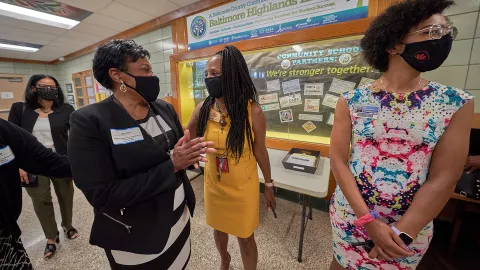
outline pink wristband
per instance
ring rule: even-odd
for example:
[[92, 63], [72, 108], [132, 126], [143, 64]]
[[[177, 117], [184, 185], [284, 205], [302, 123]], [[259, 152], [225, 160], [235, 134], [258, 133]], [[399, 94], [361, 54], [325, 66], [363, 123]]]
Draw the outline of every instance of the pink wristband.
[[366, 214], [363, 216], [354, 221], [354, 225], [357, 227], [363, 227], [367, 224], [375, 220], [376, 219], [380, 218], [380, 216], [378, 212], [373, 210], [369, 212], [371, 213]]

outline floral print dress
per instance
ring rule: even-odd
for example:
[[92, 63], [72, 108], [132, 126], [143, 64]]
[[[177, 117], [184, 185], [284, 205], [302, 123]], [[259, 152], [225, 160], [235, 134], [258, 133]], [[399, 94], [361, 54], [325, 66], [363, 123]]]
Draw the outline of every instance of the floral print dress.
[[[378, 211], [384, 220], [390, 225], [394, 225], [408, 209], [416, 193], [427, 179], [428, 171], [434, 148], [446, 129], [454, 113], [473, 97], [465, 91], [431, 82], [426, 87], [410, 93], [402, 94], [392, 94], [374, 87], [370, 84], [344, 94], [350, 111], [352, 127], [351, 154], [349, 165], [360, 192], [369, 208]], [[433, 223], [428, 224], [416, 237], [410, 248], [415, 252], [415, 256], [389, 261], [370, 260], [363, 247], [356, 247], [351, 244], [368, 240], [366, 229], [354, 227], [355, 214], [338, 185], [330, 207], [330, 213], [333, 235], [334, 256], [341, 266], [348, 269], [415, 269], [427, 250], [433, 234]]]

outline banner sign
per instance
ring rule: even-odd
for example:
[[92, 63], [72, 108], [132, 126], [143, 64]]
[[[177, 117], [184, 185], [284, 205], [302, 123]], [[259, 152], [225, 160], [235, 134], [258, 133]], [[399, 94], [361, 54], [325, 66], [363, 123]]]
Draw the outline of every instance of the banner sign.
[[189, 51], [206, 47], [273, 35], [286, 32], [364, 18], [368, 17], [368, 0], [240, 0], [188, 17], [187, 18]]

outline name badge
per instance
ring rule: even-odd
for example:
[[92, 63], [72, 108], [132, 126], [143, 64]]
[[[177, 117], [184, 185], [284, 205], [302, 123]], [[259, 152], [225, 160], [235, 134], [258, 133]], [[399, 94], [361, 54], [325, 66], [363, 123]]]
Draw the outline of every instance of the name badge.
[[9, 163], [15, 159], [15, 156], [9, 146], [4, 146], [6, 147], [0, 148], [0, 166], [2, 166]]
[[355, 105], [354, 108], [354, 115], [355, 117], [366, 118], [370, 118], [377, 119], [378, 117], [378, 113], [380, 108], [379, 106], [365, 105]]
[[139, 127], [131, 127], [133, 128], [119, 129], [110, 129], [113, 143], [114, 145], [118, 145], [129, 144], [144, 140], [144, 138]]

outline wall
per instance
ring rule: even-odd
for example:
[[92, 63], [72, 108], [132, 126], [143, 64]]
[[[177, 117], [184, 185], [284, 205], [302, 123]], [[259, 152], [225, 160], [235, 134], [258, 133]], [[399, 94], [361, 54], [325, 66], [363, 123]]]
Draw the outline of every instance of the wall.
[[456, 5], [445, 12], [445, 13], [458, 29], [459, 33], [453, 45], [452, 50], [448, 58], [440, 68], [431, 72], [424, 74], [424, 78], [463, 89], [468, 91], [475, 96], [475, 111], [480, 113], [480, 20], [479, 16], [480, 10], [480, 0], [456, 0]]
[[0, 73], [7, 74], [13, 74], [26, 75], [27, 80], [34, 74], [49, 74], [57, 78], [59, 74], [58, 66], [54, 65], [38, 64], [20, 63], [14, 62], [0, 62]]

